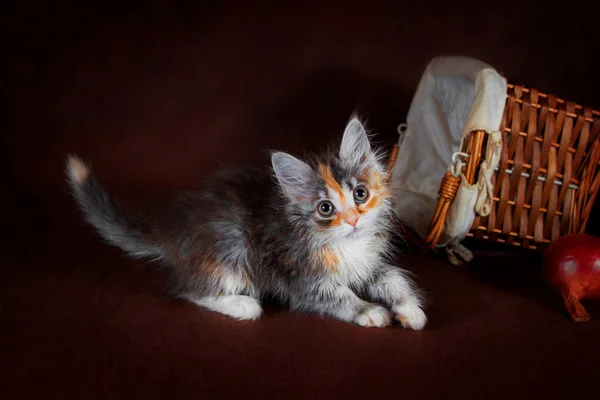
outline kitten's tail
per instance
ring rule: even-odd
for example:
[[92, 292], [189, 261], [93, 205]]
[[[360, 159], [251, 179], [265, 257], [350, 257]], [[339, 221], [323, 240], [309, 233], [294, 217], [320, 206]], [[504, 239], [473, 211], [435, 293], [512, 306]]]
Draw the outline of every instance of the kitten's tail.
[[147, 257], [160, 258], [162, 254], [159, 247], [146, 242], [143, 238], [141, 223], [120, 209], [117, 204], [113, 201], [91, 174], [90, 168], [76, 156], [68, 156], [66, 171], [73, 195], [86, 220], [92, 225], [107, 242], [121, 248], [129, 255], [140, 258]]

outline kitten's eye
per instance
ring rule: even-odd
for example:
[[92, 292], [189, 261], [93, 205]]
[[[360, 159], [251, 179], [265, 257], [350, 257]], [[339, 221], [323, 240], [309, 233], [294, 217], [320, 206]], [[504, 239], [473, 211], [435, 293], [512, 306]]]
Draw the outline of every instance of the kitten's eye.
[[330, 201], [324, 201], [318, 204], [317, 210], [320, 216], [327, 218], [332, 216], [334, 212], [335, 209], [333, 205]]
[[354, 193], [354, 198], [355, 202], [359, 203], [363, 203], [364, 202], [368, 199], [369, 193], [368, 189], [364, 186], [359, 186], [355, 188]]

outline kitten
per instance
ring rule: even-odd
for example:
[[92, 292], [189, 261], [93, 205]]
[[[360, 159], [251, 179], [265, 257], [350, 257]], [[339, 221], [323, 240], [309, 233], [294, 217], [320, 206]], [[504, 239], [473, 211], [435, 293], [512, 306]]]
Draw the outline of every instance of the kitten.
[[[427, 324], [419, 291], [404, 270], [390, 264], [392, 203], [383, 153], [372, 149], [363, 124], [354, 116], [346, 126], [339, 149], [305, 162], [283, 152], [272, 152], [271, 157], [272, 171], [248, 171], [222, 170], [206, 180], [196, 189], [189, 191], [175, 200], [162, 218], [140, 219], [121, 211], [91, 175], [89, 167], [76, 157], [70, 156], [67, 165], [68, 179], [74, 196], [87, 221], [94, 226], [104, 239], [134, 257], [158, 259], [169, 267], [173, 281], [172, 293], [207, 309], [242, 320], [259, 318], [262, 313], [260, 299], [271, 295], [288, 304], [292, 310], [313, 313], [368, 327], [383, 327], [391, 325], [393, 316], [406, 328], [421, 330]], [[384, 305], [368, 302], [364, 298]]]

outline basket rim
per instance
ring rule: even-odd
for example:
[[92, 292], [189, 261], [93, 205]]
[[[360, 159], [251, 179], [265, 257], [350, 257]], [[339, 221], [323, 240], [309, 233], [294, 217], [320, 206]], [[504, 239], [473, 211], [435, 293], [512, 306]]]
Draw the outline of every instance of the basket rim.
[[[507, 82], [507, 89], [515, 90], [519, 88], [525, 93], [529, 94], [532, 90], [536, 90], [539, 97], [547, 99], [551, 96], [555, 97], [557, 102], [562, 105], [563, 104], [569, 103], [573, 104], [575, 109], [579, 111], [586, 109], [590, 109], [594, 117], [600, 118], [600, 111], [593, 107], [585, 106], [579, 103], [571, 101], [568, 101], [560, 97], [550, 93], [543, 92], [525, 85]], [[508, 92], [506, 97], [512, 97]]]

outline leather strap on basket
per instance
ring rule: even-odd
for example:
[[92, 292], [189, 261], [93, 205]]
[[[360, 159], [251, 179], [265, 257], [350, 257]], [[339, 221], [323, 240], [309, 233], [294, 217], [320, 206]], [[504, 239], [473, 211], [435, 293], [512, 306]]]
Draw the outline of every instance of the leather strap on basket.
[[[460, 171], [462, 167], [462, 162], [458, 166], [455, 165], [456, 171], [452, 172], [448, 171], [443, 178], [440, 186], [437, 206], [433, 216], [428, 235], [426, 239], [426, 244], [431, 250], [437, 245], [442, 234], [445, 224], [448, 211], [452, 202], [455, 197], [461, 182], [461, 176]], [[486, 132], [482, 130], [478, 130], [471, 133], [471, 138], [468, 142], [467, 152], [463, 155], [469, 156], [464, 176], [469, 184], [473, 184], [477, 168], [480, 160], [483, 143], [485, 139]]]
[[429, 233], [426, 239], [426, 244], [430, 249], [436, 246], [442, 234], [446, 218], [447, 213], [452, 201], [455, 197], [461, 180], [460, 176], [454, 176], [452, 172], [448, 171], [444, 176], [440, 185], [438, 201], [432, 220]]

